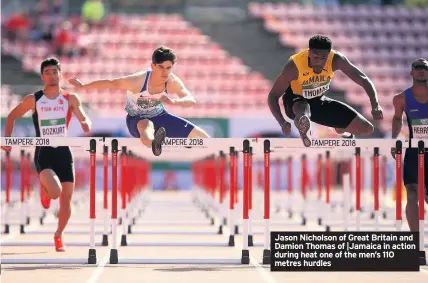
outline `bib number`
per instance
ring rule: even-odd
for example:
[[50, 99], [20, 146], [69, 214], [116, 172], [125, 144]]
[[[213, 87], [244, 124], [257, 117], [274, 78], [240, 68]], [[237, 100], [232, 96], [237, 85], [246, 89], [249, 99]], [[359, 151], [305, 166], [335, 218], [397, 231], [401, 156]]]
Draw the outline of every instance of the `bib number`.
[[44, 137], [62, 137], [66, 135], [66, 132], [65, 125], [61, 125], [63, 126], [47, 127], [43, 127], [41, 130], [41, 136]]
[[329, 90], [329, 85], [324, 85], [326, 86], [321, 86], [317, 88], [307, 89], [303, 89], [302, 94], [302, 96], [306, 99], [311, 99], [322, 96], [325, 92]]
[[418, 139], [428, 139], [428, 125], [419, 125], [417, 126], [412, 126], [413, 134], [413, 138]]

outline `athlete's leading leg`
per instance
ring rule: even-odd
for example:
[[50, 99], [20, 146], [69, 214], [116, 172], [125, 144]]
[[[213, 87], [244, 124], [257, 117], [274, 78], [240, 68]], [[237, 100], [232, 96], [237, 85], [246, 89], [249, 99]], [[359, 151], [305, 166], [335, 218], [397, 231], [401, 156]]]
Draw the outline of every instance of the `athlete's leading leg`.
[[294, 123], [299, 132], [300, 135], [305, 146], [307, 147], [311, 146], [311, 135], [310, 131], [311, 127], [311, 120], [310, 122], [311, 111], [309, 103], [305, 101], [301, 100], [300, 101], [296, 101], [292, 106], [292, 110], [295, 116], [294, 119]]
[[155, 128], [153, 122], [147, 119], [145, 119], [138, 121], [137, 126], [137, 128], [139, 133], [139, 137], [141, 141], [145, 146], [150, 147], [152, 146], [152, 143], [155, 137]]
[[144, 145], [148, 147], [152, 147], [152, 151], [154, 155], [158, 156], [161, 154], [162, 150], [162, 143], [166, 136], [166, 133], [165, 128], [161, 127], [156, 130], [156, 133], [155, 131], [155, 127], [153, 122], [147, 119], [145, 119], [138, 121], [137, 126], [137, 127], [139, 134], [140, 139]]
[[44, 199], [43, 193], [42, 196], [42, 201], [43, 205], [45, 208], [49, 208], [49, 203], [51, 199], [56, 199], [61, 196], [60, 195], [62, 190], [60, 180], [56, 173], [51, 169], [43, 169], [40, 173], [39, 175], [40, 181], [42, 185], [42, 188], [47, 199]]

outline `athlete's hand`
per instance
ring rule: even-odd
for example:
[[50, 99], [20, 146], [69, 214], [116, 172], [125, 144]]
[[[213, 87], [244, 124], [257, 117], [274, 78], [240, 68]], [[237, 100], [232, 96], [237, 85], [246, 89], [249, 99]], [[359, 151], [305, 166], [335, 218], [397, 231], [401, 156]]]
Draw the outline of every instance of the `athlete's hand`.
[[376, 120], [383, 120], [383, 116], [382, 107], [378, 104], [372, 106], [372, 111], [371, 111], [373, 119]]
[[73, 77], [75, 78], [69, 80], [69, 83], [75, 87], [77, 88], [81, 88], [83, 85], [83, 84], [77, 77]]
[[286, 136], [290, 136], [291, 134], [291, 123], [290, 123], [286, 121], [287, 122], [284, 122], [281, 126], [282, 131]]
[[165, 104], [171, 105], [175, 104], [175, 100], [170, 98], [169, 96], [165, 95], [163, 95], [160, 99], [160, 101], [164, 103]]
[[91, 124], [90, 120], [86, 120], [81, 122], [81, 126], [84, 132], [89, 132], [91, 131], [91, 127], [92, 123]]
[[12, 148], [11, 146], [1, 146], [1, 149], [7, 152], [10, 152]]

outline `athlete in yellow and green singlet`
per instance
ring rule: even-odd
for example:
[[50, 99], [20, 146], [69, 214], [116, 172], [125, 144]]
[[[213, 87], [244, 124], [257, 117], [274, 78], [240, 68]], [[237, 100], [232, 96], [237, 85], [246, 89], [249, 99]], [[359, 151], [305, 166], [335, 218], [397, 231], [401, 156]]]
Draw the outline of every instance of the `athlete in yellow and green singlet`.
[[283, 132], [287, 136], [291, 134], [291, 125], [282, 115], [278, 99], [282, 96], [285, 111], [288, 118], [292, 119], [299, 132], [305, 146], [310, 147], [311, 143], [310, 131], [311, 121], [318, 124], [334, 128], [338, 134], [349, 138], [355, 135], [370, 135], [374, 130], [373, 125], [364, 117], [354, 109], [345, 103], [326, 97], [325, 94], [329, 89], [335, 71], [341, 71], [365, 90], [369, 97], [372, 109], [372, 115], [375, 120], [383, 119], [382, 109], [379, 104], [377, 95], [374, 85], [368, 77], [354, 65], [341, 53], [332, 49], [332, 42], [327, 36], [316, 35], [309, 40], [309, 48], [291, 56], [281, 73], [276, 80], [269, 94], [268, 101], [271, 112], [280, 125]]

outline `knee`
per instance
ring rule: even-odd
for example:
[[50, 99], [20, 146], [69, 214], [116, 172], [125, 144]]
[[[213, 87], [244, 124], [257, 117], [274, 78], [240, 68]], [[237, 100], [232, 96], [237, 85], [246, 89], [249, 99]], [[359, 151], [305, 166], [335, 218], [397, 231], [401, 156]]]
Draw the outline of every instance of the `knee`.
[[57, 186], [55, 186], [55, 188], [54, 186], [50, 192], [50, 198], [54, 200], [58, 199], [61, 195], [61, 188]]
[[138, 121], [137, 126], [137, 127], [140, 131], [143, 130], [147, 129], [148, 128], [154, 124], [149, 120], [146, 119]]
[[305, 111], [309, 108], [309, 106], [308, 102], [304, 101], [297, 101], [297, 102], [293, 104], [292, 108], [295, 115], [298, 116], [303, 115]]

